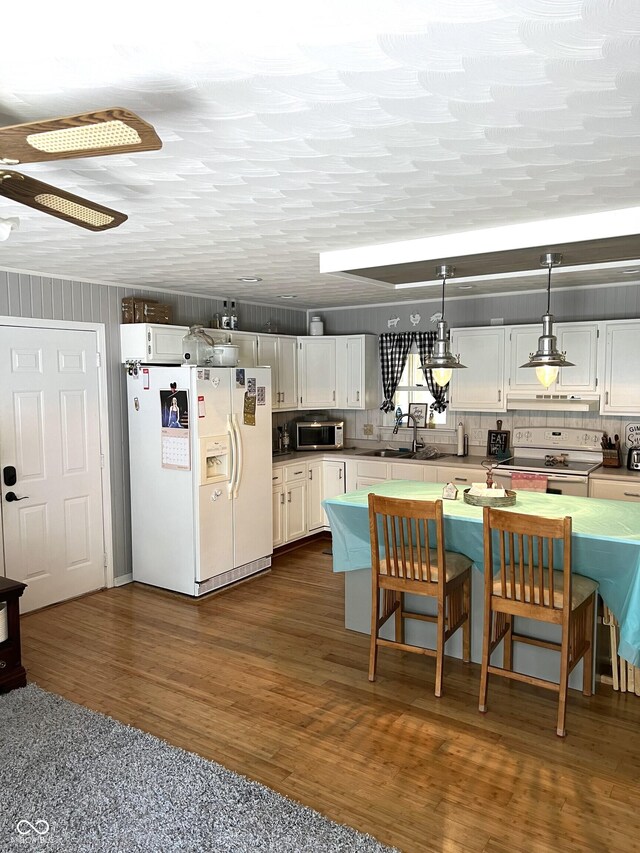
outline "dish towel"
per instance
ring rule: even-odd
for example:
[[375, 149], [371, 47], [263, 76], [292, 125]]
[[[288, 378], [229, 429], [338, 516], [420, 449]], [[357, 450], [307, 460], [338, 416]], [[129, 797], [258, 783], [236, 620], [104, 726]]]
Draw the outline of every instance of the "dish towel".
[[511, 488], [515, 490], [526, 490], [540, 492], [546, 492], [548, 483], [548, 475], [544, 474], [531, 473], [527, 472], [513, 472], [511, 476]]

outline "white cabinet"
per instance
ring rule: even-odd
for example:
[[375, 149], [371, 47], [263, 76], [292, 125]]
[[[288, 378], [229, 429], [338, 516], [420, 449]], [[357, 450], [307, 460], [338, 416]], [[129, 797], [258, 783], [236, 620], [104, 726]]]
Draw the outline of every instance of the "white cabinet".
[[450, 386], [450, 406], [451, 410], [506, 412], [505, 387], [505, 351], [506, 331], [505, 327], [481, 327], [451, 330], [451, 351], [455, 354], [459, 353], [461, 362], [466, 365], [466, 369], [454, 369]]
[[336, 337], [310, 336], [298, 338], [299, 403], [301, 408], [332, 408], [337, 406], [336, 393]]
[[285, 503], [285, 541], [288, 542], [306, 535], [307, 531], [306, 494], [306, 481], [298, 481], [289, 484], [285, 483], [286, 502]]
[[323, 527], [326, 523], [324, 518], [322, 506], [323, 492], [323, 464], [322, 460], [317, 460], [307, 464], [308, 473], [306, 494], [307, 506], [307, 528], [310, 533]]
[[601, 414], [640, 415], [640, 321], [610, 321], [603, 323], [603, 334], [605, 341], [604, 372], [604, 381], [601, 393]]
[[593, 479], [589, 477], [589, 497], [623, 501], [640, 502], [640, 480], [623, 482]]
[[[322, 496], [323, 500], [337, 496], [345, 493], [345, 464], [342, 462], [323, 461], [322, 478]], [[323, 523], [325, 527], [329, 527], [329, 520], [323, 508], [322, 510]]]
[[471, 487], [473, 482], [485, 482], [486, 478], [486, 470], [482, 468], [443, 466], [438, 466], [437, 470], [438, 474], [438, 481], [445, 483], [451, 482], [460, 489]]
[[353, 335], [336, 337], [337, 389], [337, 407], [344, 409], [367, 409], [376, 408], [379, 402], [378, 385], [378, 338], [373, 335]]
[[[568, 360], [574, 363], [573, 367], [561, 368], [556, 381], [548, 388], [548, 393], [569, 394], [594, 393], [597, 388], [598, 342], [598, 323], [557, 323], [554, 327], [559, 352], [566, 352]], [[521, 367], [537, 349], [542, 327], [541, 323], [536, 325], [517, 326], [510, 328], [510, 357], [509, 388], [510, 392], [520, 392], [543, 393], [546, 389], [537, 381], [535, 369]]]
[[298, 408], [297, 395], [297, 338], [285, 336], [267, 335], [257, 335], [258, 361], [259, 366], [267, 366], [271, 367], [272, 387], [272, 410], [289, 410]]
[[272, 496], [273, 545], [274, 548], [284, 544], [285, 538], [285, 497], [283, 468], [274, 468], [272, 479], [273, 483]]
[[308, 531], [307, 514], [307, 463], [294, 463], [293, 464], [273, 469], [272, 479], [273, 487], [273, 546], [277, 547], [293, 540], [298, 539], [306, 535]]
[[182, 364], [182, 339], [188, 332], [188, 327], [159, 324], [120, 324], [121, 362], [134, 361], [151, 364]]
[[258, 337], [255, 333], [223, 330], [219, 329], [209, 329], [205, 331], [212, 337], [215, 342], [230, 342], [238, 347], [238, 367], [254, 367], [258, 365], [257, 353]]

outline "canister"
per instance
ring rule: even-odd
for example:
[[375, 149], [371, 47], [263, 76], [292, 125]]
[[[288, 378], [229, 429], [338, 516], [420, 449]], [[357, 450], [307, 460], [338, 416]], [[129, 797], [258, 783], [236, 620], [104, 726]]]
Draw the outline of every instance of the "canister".
[[324, 327], [322, 317], [318, 315], [313, 315], [315, 316], [311, 316], [309, 324], [309, 335], [313, 336], [318, 335], [323, 335]]

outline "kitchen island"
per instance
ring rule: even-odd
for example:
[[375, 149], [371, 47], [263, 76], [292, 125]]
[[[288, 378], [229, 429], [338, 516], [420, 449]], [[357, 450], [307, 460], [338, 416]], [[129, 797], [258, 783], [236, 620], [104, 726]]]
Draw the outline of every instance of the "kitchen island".
[[[640, 665], [640, 509], [633, 503], [520, 491], [513, 511], [557, 517], [569, 515], [573, 518], [573, 570], [598, 581], [600, 594], [620, 623], [620, 655], [635, 665]], [[334, 571], [345, 572], [345, 623], [347, 628], [366, 633], [370, 631], [370, 553], [367, 496], [369, 492], [397, 497], [431, 500], [441, 497], [443, 484], [393, 480], [326, 500], [324, 506], [331, 523]], [[444, 501], [445, 537], [448, 549], [463, 552], [471, 558], [477, 571], [472, 572], [472, 660], [479, 663], [482, 645], [483, 597], [483, 548], [482, 509], [465, 504], [460, 496], [456, 501]], [[518, 644], [515, 650], [515, 667], [538, 677], [558, 679], [559, 669], [558, 656], [549, 650]], [[407, 621], [407, 642], [434, 647], [435, 631], [430, 623]], [[531, 623], [532, 635], [553, 640], [558, 638], [557, 627]], [[456, 635], [447, 642], [446, 654], [461, 657], [460, 639]], [[413, 597], [409, 606], [432, 614], [431, 601]], [[580, 687], [580, 665], [572, 674], [571, 686]], [[527, 633], [529, 626], [527, 620], [522, 620], [521, 632]]]

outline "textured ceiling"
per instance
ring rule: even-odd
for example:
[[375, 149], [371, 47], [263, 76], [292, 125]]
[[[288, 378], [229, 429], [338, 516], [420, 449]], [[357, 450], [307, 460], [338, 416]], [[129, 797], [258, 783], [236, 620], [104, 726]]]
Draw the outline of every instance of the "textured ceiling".
[[[0, 198], [0, 217], [20, 216], [20, 229], [0, 246], [0, 265], [64, 276], [277, 303], [280, 294], [298, 294], [288, 305], [321, 307], [417, 298], [418, 291], [389, 292], [365, 280], [348, 280], [318, 273], [318, 253], [640, 205], [640, 2], [636, 0], [437, 0], [321, 3], [314, 17], [305, 4], [276, 1], [269, 4], [237, 2], [223, 11], [206, 13], [187, 2], [164, 25], [160, 7], [152, 22], [127, 15], [114, 3], [83, 41], [65, 23], [65, 3], [53, 4], [30, 39], [7, 38], [0, 56], [0, 118], [5, 125], [113, 106], [129, 107], [155, 126], [164, 143], [162, 151], [24, 166], [25, 173], [128, 214], [130, 220], [115, 230], [95, 235]], [[260, 275], [260, 285], [242, 285], [237, 277]], [[21, 30], [12, 10], [11, 33]]]

